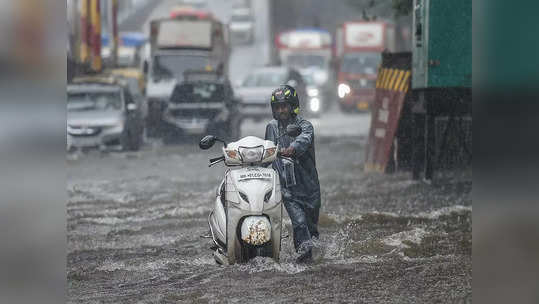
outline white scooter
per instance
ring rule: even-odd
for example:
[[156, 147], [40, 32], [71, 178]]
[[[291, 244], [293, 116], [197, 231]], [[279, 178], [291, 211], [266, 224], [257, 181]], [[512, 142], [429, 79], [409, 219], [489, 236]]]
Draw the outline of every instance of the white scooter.
[[[209, 213], [208, 222], [214, 244], [212, 248], [216, 262], [220, 264], [225, 264], [243, 263], [257, 256], [271, 257], [278, 262], [281, 246], [281, 231], [283, 210], [279, 174], [271, 167], [265, 168], [278, 157], [279, 147], [272, 142], [252, 136], [248, 136], [236, 142], [228, 143], [212, 135], [206, 135], [199, 143], [200, 148], [205, 150], [211, 147], [218, 141], [223, 143], [223, 156], [210, 159], [210, 167], [220, 162], [224, 162], [227, 167], [237, 167], [237, 169], [228, 169], [223, 180], [217, 189], [214, 209]], [[285, 133], [293, 138], [301, 134], [301, 128], [296, 125], [289, 125]]]

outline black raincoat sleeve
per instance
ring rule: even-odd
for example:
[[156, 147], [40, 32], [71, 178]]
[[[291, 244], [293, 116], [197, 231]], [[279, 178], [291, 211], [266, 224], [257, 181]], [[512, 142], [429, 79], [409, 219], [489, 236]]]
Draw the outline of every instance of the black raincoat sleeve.
[[294, 148], [295, 152], [295, 156], [300, 157], [312, 147], [314, 136], [314, 129], [311, 123], [306, 120], [302, 120], [298, 123], [302, 130], [301, 134], [295, 138], [293, 142], [289, 145]]

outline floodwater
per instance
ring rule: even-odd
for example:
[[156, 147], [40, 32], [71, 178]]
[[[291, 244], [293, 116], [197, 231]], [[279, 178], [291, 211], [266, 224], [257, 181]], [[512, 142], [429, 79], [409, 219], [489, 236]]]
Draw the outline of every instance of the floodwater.
[[[320, 221], [321, 234], [314, 265], [296, 265], [291, 238], [284, 239], [280, 264], [268, 258], [257, 258], [244, 265], [216, 266], [209, 249], [211, 240], [199, 237], [208, 232], [207, 219], [218, 183], [224, 171], [222, 166], [207, 168], [208, 159], [217, 156], [219, 149], [215, 147], [208, 151], [199, 151], [195, 140], [175, 146], [148, 144], [142, 151], [134, 153], [103, 153], [73, 154], [68, 156], [67, 256], [68, 301], [74, 303], [104, 303], [163, 302], [209, 303], [256, 301], [262, 303], [315, 302], [420, 303], [471, 301], [472, 264], [471, 253], [471, 173], [445, 174], [436, 186], [412, 181], [406, 172], [393, 175], [365, 174], [362, 169], [366, 136], [332, 136], [317, 137], [317, 158], [322, 194], [322, 207]], [[327, 119], [341, 122], [347, 119], [368, 120], [367, 116], [330, 113]], [[289, 218], [285, 217], [286, 233], [291, 231]], [[249, 126], [263, 128], [263, 123], [245, 123]], [[256, 133], [243, 127], [243, 135]]]

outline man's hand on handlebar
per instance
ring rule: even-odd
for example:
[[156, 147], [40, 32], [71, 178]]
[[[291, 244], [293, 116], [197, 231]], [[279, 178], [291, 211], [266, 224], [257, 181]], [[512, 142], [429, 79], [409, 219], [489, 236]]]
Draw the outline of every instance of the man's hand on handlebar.
[[292, 157], [294, 155], [295, 151], [293, 147], [291, 145], [290, 147], [282, 149], [281, 148], [280, 155], [283, 157]]

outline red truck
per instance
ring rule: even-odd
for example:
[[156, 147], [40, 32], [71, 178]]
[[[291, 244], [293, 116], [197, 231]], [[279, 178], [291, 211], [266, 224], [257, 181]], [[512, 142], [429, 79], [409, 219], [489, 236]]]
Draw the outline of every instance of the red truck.
[[336, 38], [337, 75], [337, 94], [339, 98], [339, 105], [343, 111], [348, 112], [353, 109], [364, 111], [368, 110], [374, 101], [378, 67], [381, 62], [381, 53], [385, 51], [395, 52], [395, 28], [391, 23], [380, 21], [359, 21], [357, 22], [346, 22], [337, 29]]

